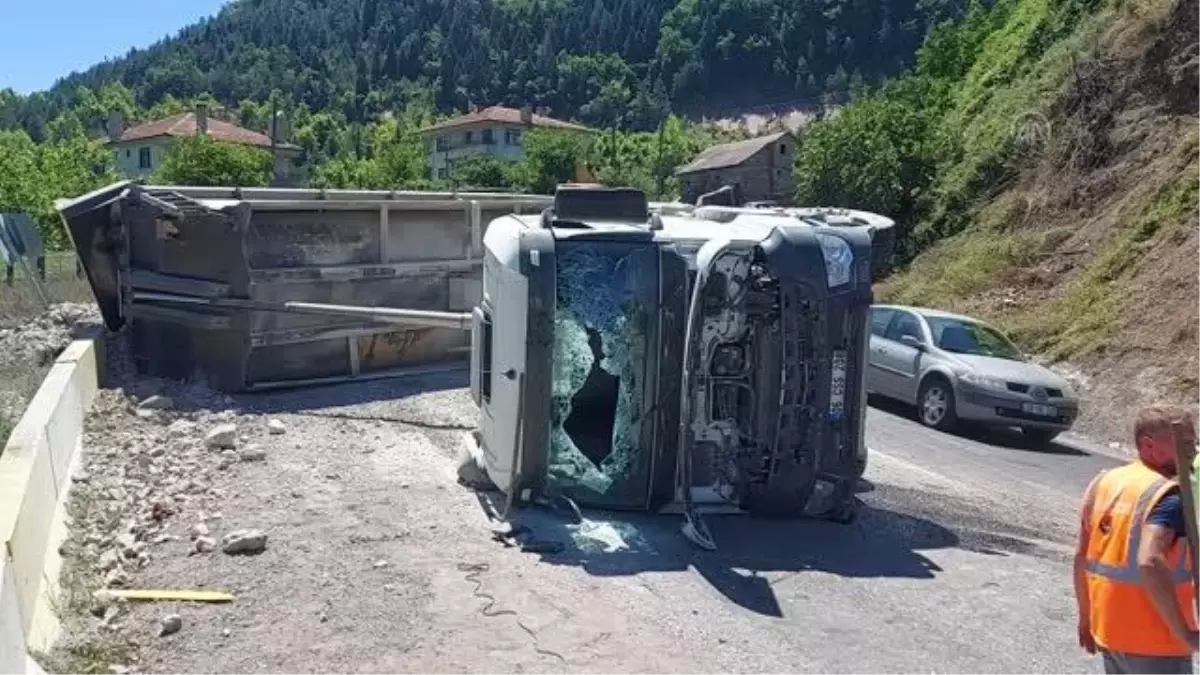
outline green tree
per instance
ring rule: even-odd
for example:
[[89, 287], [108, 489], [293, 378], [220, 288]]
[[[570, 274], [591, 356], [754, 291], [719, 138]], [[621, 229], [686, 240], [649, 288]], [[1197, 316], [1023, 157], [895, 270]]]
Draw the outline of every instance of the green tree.
[[813, 124], [797, 152], [795, 174], [797, 203], [809, 205], [823, 205], [859, 208], [884, 214], [903, 222], [913, 215], [917, 199], [933, 178], [933, 164], [928, 145], [930, 130], [921, 110], [898, 102], [881, 98], [869, 98], [854, 102], [826, 121]]
[[455, 163], [450, 175], [451, 182], [458, 188], [507, 188], [511, 186], [513, 166], [510, 162], [488, 155], [479, 155], [461, 159]]
[[264, 186], [270, 183], [273, 172], [271, 155], [264, 150], [215, 141], [204, 135], [195, 135], [174, 141], [155, 177], [155, 181], [168, 184], [211, 186]]
[[536, 129], [526, 134], [523, 145], [525, 160], [514, 169], [512, 174], [514, 183], [533, 193], [551, 194], [559, 184], [572, 181], [578, 167], [583, 164], [588, 155], [590, 139], [583, 133]]
[[37, 220], [48, 247], [55, 249], [65, 248], [68, 241], [54, 206], [55, 199], [78, 196], [115, 180], [112, 153], [98, 142], [89, 140], [81, 136], [36, 145], [25, 132], [0, 132], [0, 211], [29, 213]]

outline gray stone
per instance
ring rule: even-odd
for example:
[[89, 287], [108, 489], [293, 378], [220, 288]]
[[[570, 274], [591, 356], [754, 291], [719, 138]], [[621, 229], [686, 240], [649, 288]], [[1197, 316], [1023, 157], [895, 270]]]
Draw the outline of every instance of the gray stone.
[[137, 418], [144, 419], [149, 419], [154, 417], [158, 414], [159, 410], [139, 408], [134, 411]]
[[235, 424], [226, 423], [217, 425], [208, 431], [205, 437], [205, 446], [210, 449], [235, 449], [237, 440], [237, 429]]
[[115, 587], [127, 585], [131, 580], [129, 574], [119, 567], [109, 570], [105, 577], [105, 587]]
[[172, 408], [174, 404], [172, 400], [168, 397], [160, 395], [151, 395], [137, 405], [139, 409], [148, 410], [166, 410]]
[[160, 618], [159, 623], [159, 637], [171, 635], [180, 631], [183, 624], [182, 617], [177, 614], [170, 614]]
[[280, 435], [286, 433], [286, 426], [281, 420], [275, 419], [270, 419], [267, 425], [269, 434], [274, 435]]
[[267, 535], [259, 530], [243, 529], [228, 533], [222, 539], [222, 551], [229, 555], [246, 554], [251, 555], [263, 552], [267, 545]]
[[206, 536], [200, 536], [195, 539], [194, 546], [194, 551], [197, 553], [209, 553], [215, 550], [217, 542], [214, 538]]
[[251, 445], [241, 450], [238, 454], [239, 460], [243, 462], [252, 462], [265, 461], [267, 457], [266, 451], [257, 445]]
[[128, 555], [136, 550], [137, 538], [131, 533], [127, 532], [116, 536], [116, 543], [122, 553]]
[[119, 552], [115, 549], [108, 549], [99, 557], [99, 567], [102, 571], [107, 572], [117, 567], [120, 557]]
[[187, 420], [176, 420], [169, 425], [167, 429], [168, 436], [175, 438], [182, 438], [191, 435], [195, 430], [196, 424]]
[[210, 527], [205, 523], [201, 522], [196, 524], [191, 528], [190, 532], [193, 538], [205, 537], [210, 535]]

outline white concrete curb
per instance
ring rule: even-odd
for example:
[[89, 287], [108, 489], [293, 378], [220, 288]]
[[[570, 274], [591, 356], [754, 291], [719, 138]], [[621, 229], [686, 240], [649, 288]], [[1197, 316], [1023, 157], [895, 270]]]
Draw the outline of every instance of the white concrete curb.
[[96, 345], [91, 339], [74, 341], [56, 361], [9, 438], [0, 457], [0, 540], [4, 547], [0, 556], [0, 673], [42, 673], [27, 653], [48, 648], [57, 635], [59, 625], [49, 603], [55, 593], [62, 562], [57, 550], [66, 537], [66, 499], [71, 485], [70, 474], [79, 459], [84, 418], [98, 389], [99, 366]]

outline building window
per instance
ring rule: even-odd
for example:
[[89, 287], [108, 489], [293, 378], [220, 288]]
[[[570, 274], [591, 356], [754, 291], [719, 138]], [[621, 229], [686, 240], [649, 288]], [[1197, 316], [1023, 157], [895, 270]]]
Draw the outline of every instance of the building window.
[[439, 136], [436, 140], [435, 146], [437, 151], [444, 152], [449, 150], [449, 145], [448, 138], [443, 136]]
[[443, 180], [447, 178], [448, 174], [448, 169], [445, 167], [439, 167], [437, 170], [437, 177], [439, 180]]
[[139, 148], [139, 169], [152, 169], [152, 161], [151, 148], [147, 147]]
[[782, 144], [779, 146], [780, 154], [782, 155], [786, 154], [787, 148], [786, 144]]
[[130, 149], [126, 149], [125, 154], [126, 158], [130, 158], [131, 156], [131, 151]]
[[494, 145], [494, 133], [492, 129], [485, 129], [481, 132], [482, 136], [482, 140], [483, 144], [488, 145]]
[[505, 144], [512, 146], [520, 145], [521, 141], [521, 131], [510, 129], [505, 131]]
[[473, 143], [473, 131], [466, 131], [463, 135], [464, 140], [464, 144], [469, 145]]

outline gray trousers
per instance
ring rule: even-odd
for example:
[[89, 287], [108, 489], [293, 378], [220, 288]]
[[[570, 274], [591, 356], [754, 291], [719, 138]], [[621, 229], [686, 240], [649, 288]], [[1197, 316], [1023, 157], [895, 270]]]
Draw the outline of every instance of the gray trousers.
[[1177, 657], [1145, 656], [1125, 653], [1100, 650], [1103, 656], [1104, 672], [1108, 674], [1133, 675], [1191, 675], [1194, 671], [1192, 657]]

